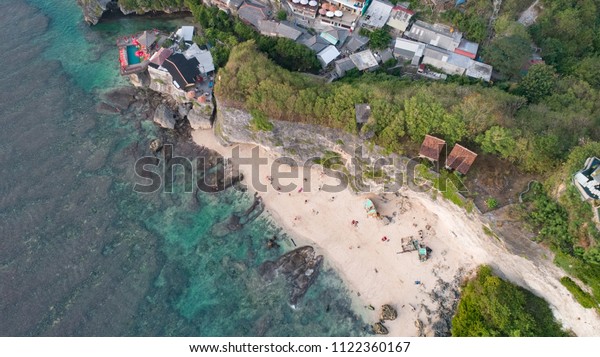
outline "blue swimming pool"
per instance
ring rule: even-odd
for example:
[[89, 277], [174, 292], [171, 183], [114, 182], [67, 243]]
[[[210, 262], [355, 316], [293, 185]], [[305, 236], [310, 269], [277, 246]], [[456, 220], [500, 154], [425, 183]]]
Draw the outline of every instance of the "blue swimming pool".
[[136, 56], [137, 47], [133, 45], [129, 45], [128, 47], [127, 45], [127, 60], [129, 65], [132, 65], [137, 64], [141, 62], [139, 57]]

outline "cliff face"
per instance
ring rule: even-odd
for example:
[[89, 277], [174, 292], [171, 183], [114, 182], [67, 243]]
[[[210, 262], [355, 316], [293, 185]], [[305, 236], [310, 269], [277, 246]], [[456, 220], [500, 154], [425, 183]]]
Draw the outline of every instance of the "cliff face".
[[76, 0], [78, 4], [82, 9], [85, 21], [93, 26], [98, 23], [104, 12], [110, 9], [114, 10], [119, 9], [124, 15], [133, 14], [142, 14], [153, 11], [168, 13], [175, 13], [189, 10], [183, 5], [183, 2], [174, 0], [172, 5], [165, 5], [164, 3], [157, 1], [150, 2], [151, 7], [138, 6], [136, 0], [130, 1], [106, 0]]
[[269, 120], [274, 128], [270, 131], [258, 131], [251, 129], [252, 116], [248, 112], [227, 106], [217, 101], [216, 117], [213, 125], [216, 136], [225, 145], [236, 143], [247, 143], [259, 145], [276, 154], [280, 157], [287, 157], [300, 164], [324, 157], [327, 152], [333, 152], [338, 154], [353, 181], [351, 187], [356, 191], [365, 190], [369, 185], [373, 193], [389, 189], [384, 179], [371, 179], [367, 173], [375, 168], [380, 168], [384, 177], [394, 178], [397, 169], [405, 169], [408, 159], [394, 154], [386, 154], [384, 149], [371, 144], [355, 135], [339, 130], [307, 124], [275, 120]]
[[90, 24], [93, 25], [97, 24], [99, 20], [102, 15], [107, 9], [112, 0], [77, 0], [78, 5], [82, 8], [83, 13], [85, 21]]

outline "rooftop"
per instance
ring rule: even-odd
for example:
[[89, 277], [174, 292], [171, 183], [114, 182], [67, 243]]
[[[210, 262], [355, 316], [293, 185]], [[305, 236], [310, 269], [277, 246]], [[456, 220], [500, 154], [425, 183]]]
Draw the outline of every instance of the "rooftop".
[[392, 4], [384, 0], [373, 0], [364, 15], [362, 23], [365, 25], [376, 28], [380, 28], [384, 26], [389, 18], [393, 8]]
[[320, 36], [318, 36], [314, 35], [302, 43], [311, 49], [317, 53], [318, 53], [331, 44]]
[[409, 38], [434, 46], [453, 51], [458, 47], [462, 38], [462, 33], [457, 31], [450, 27], [442, 24], [430, 24], [419, 20], [414, 23], [410, 29], [411, 30], [404, 33]]
[[195, 83], [197, 77], [200, 73], [198, 66], [199, 64], [195, 57], [188, 60], [182, 53], [175, 53], [166, 59], [162, 65], [171, 75], [179, 88], [184, 88]]
[[194, 30], [194, 26], [182, 26], [181, 28], [176, 31], [176, 35], [181, 38], [185, 41], [190, 43], [193, 39]]
[[585, 164], [584, 169], [579, 172], [575, 175], [574, 180], [584, 199], [591, 199], [595, 200], [600, 199], [600, 160], [596, 157], [591, 157], [586, 160]]
[[154, 53], [150, 59], [150, 62], [155, 64], [158, 66], [162, 66], [162, 65], [166, 58], [167, 58], [172, 55], [173, 51], [171, 49], [167, 48], [161, 48], [156, 52]]
[[446, 160], [446, 167], [454, 170], [464, 175], [467, 173], [474, 162], [477, 156], [477, 154], [462, 146], [458, 144], [456, 144], [449, 155]]
[[335, 46], [331, 45], [330, 45], [316, 55], [317, 56], [323, 66], [324, 67], [325, 67], [334, 60], [340, 55], [340, 53]]
[[464, 55], [473, 59], [475, 59], [477, 52], [478, 52], [479, 44], [471, 41], [469, 41], [463, 38], [460, 42], [459, 46], [455, 49], [455, 52]]
[[436, 137], [430, 135], [426, 135], [421, 147], [419, 154], [419, 156], [427, 158], [430, 160], [437, 161], [439, 160], [439, 157], [446, 143], [445, 141]]
[[238, 11], [238, 16], [243, 20], [253, 25], [258, 28], [259, 26], [259, 21], [267, 19], [269, 15], [269, 10], [265, 7], [261, 5], [256, 4], [249, 2], [244, 2], [241, 6]]
[[194, 58], [199, 62], [199, 69], [201, 73], [209, 73], [215, 70], [215, 66], [214, 65], [212, 56], [210, 51], [200, 49], [197, 44], [194, 43], [183, 53], [187, 60]]
[[342, 74], [352, 69], [356, 68], [356, 67], [353, 61], [348, 57], [347, 57], [335, 61], [335, 65], [342, 73]]
[[491, 79], [493, 68], [492, 66], [484, 63], [472, 60], [471, 65], [467, 68], [466, 75], [473, 78], [477, 78], [489, 82]]
[[364, 46], [369, 42], [369, 38], [364, 36], [356, 35], [352, 35], [348, 41], [345, 48], [351, 52], [355, 52]]
[[377, 67], [378, 66], [378, 62], [370, 49], [368, 49], [363, 51], [352, 54], [349, 56], [350, 58], [356, 66], [358, 70], [362, 71]]
[[355, 104], [355, 108], [356, 122], [360, 124], [368, 123], [367, 122], [371, 113], [371, 108], [369, 104]]

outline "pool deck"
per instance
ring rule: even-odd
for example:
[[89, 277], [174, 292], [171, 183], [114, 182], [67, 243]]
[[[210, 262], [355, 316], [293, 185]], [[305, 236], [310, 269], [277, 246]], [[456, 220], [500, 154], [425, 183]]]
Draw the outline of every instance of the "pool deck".
[[[119, 59], [120, 75], [128, 75], [142, 72], [147, 69], [149, 62], [148, 60], [142, 61], [136, 64], [129, 64], [127, 52], [127, 46], [135, 46], [134, 40], [141, 36], [144, 32], [140, 32], [133, 35], [117, 37], [116, 44], [118, 48], [119, 52]], [[160, 42], [161, 33], [157, 30], [148, 30], [151, 31], [158, 37], [157, 41]], [[150, 56], [154, 53], [150, 52], [149, 54]]]

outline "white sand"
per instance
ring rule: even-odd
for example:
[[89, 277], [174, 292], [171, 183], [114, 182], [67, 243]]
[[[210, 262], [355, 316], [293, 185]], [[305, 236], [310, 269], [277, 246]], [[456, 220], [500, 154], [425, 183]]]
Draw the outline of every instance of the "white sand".
[[[269, 164], [261, 167], [258, 177], [267, 188], [267, 192], [260, 192], [267, 210], [298, 244], [311, 244], [325, 257], [325, 261], [336, 269], [352, 293], [356, 311], [370, 323], [377, 322], [379, 306], [389, 303], [398, 310], [399, 318], [393, 321], [386, 321], [385, 325], [393, 336], [417, 336], [415, 321], [419, 318], [425, 325], [425, 334], [433, 335], [423, 304], [435, 311], [436, 306], [429, 294], [439, 278], [451, 282], [461, 268], [469, 272], [481, 264], [489, 264], [504, 277], [533, 291], [547, 300], [552, 306], [556, 316], [579, 336], [600, 336], [600, 319], [594, 311], [582, 308], [560, 284], [558, 280], [563, 274], [551, 261], [534, 263], [509, 253], [496, 238], [492, 238], [483, 232], [482, 218], [475, 214], [468, 214], [452, 204], [441, 199], [434, 200], [430, 194], [413, 192], [407, 189], [401, 190], [401, 197], [389, 194], [387, 203], [375, 195], [356, 195], [348, 190], [333, 194], [317, 190], [324, 184], [334, 184], [336, 180], [315, 169], [311, 171], [311, 190], [295, 191], [288, 194], [280, 192], [267, 181], [273, 157], [261, 148], [262, 157], [268, 157]], [[416, 251], [398, 254], [401, 249], [401, 238], [410, 236], [419, 237], [419, 230], [423, 231], [425, 244], [433, 250], [429, 261], [420, 262]], [[216, 140], [212, 132], [197, 130], [192, 134], [196, 143], [214, 150], [229, 159], [233, 147], [223, 147]], [[381, 220], [367, 217], [363, 204], [366, 197], [372, 198], [381, 214], [391, 216], [396, 212], [395, 222], [386, 226]], [[296, 179], [281, 180], [281, 186], [292, 182], [301, 187], [304, 182], [302, 175]], [[241, 157], [250, 157], [251, 145], [240, 145]], [[248, 184], [249, 168], [242, 165], [241, 169], [245, 176], [244, 183]], [[359, 221], [357, 228], [350, 223], [353, 219]], [[382, 242], [382, 236], [388, 236], [389, 242]], [[368, 305], [374, 306], [376, 311], [367, 310]], [[255, 189], [249, 185], [249, 189], [252, 193]]]

